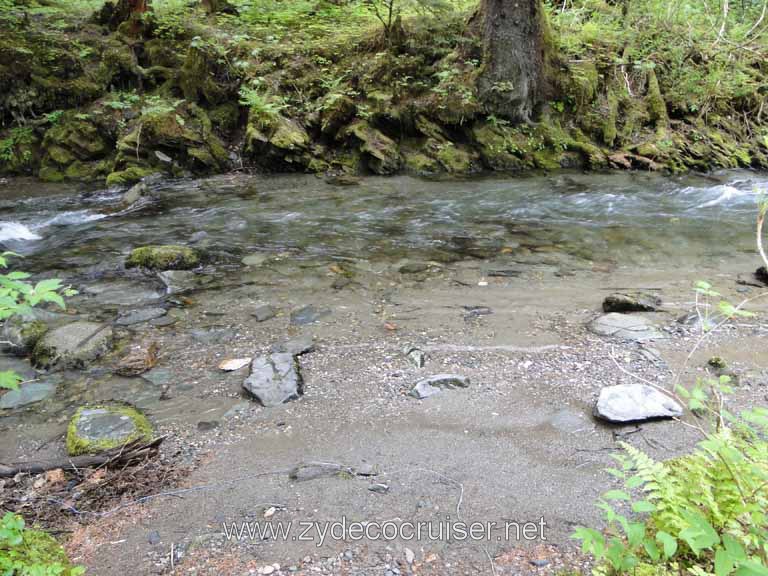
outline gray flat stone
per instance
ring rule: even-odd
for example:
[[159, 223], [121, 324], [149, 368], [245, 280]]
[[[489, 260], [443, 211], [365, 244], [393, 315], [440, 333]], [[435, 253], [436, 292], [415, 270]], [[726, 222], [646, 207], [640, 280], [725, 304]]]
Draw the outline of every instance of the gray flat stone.
[[257, 322], [263, 322], [275, 317], [276, 315], [276, 311], [274, 307], [269, 304], [266, 304], [258, 306], [251, 314], [255, 318]]
[[300, 464], [290, 471], [289, 478], [296, 481], [305, 481], [319, 478], [336, 476], [345, 469], [342, 465], [336, 463], [314, 462]]
[[312, 335], [306, 335], [283, 342], [275, 344], [271, 347], [270, 351], [274, 353], [285, 353], [297, 356], [313, 351], [315, 348], [315, 344]]
[[0, 398], [0, 409], [13, 409], [18, 408], [41, 401], [49, 397], [55, 393], [56, 388], [55, 384], [48, 382], [31, 382], [22, 385], [16, 390], [9, 391]]
[[302, 379], [297, 362], [292, 354], [286, 353], [277, 353], [255, 358], [251, 365], [251, 375], [243, 382], [243, 387], [266, 407], [273, 407], [298, 398], [301, 393]]
[[599, 335], [634, 341], [641, 341], [664, 338], [663, 334], [657, 328], [648, 318], [642, 316], [617, 313], [610, 313], [601, 316], [592, 321], [589, 326], [591, 331]]
[[290, 316], [290, 323], [296, 325], [304, 325], [316, 322], [322, 318], [331, 314], [331, 309], [319, 309], [312, 305], [308, 305], [292, 312]]
[[441, 393], [443, 389], [464, 388], [468, 387], [470, 383], [469, 378], [461, 375], [443, 374], [439, 374], [419, 380], [414, 386], [409, 393], [412, 396], [419, 399], [423, 399]]
[[643, 384], [624, 384], [606, 387], [601, 390], [595, 410], [595, 416], [611, 422], [631, 422], [659, 418], [669, 418], [683, 415], [683, 409], [675, 400], [653, 387]]
[[121, 326], [128, 326], [145, 322], [165, 316], [168, 312], [163, 308], [155, 307], [153, 308], [147, 308], [128, 311], [120, 314], [115, 323]]
[[35, 365], [49, 369], [53, 365], [70, 368], [82, 368], [100, 357], [110, 349], [113, 338], [113, 332], [111, 326], [99, 323], [83, 321], [78, 321], [49, 331], [36, 345], [32, 358]]
[[78, 436], [93, 443], [106, 440], [119, 442], [131, 436], [136, 430], [136, 426], [129, 416], [117, 413], [105, 408], [83, 409], [76, 423]]

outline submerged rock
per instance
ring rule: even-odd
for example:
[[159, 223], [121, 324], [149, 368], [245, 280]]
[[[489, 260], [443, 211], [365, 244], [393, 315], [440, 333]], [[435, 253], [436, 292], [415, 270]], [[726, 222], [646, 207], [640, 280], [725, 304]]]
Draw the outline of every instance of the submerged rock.
[[83, 368], [106, 353], [111, 348], [113, 337], [113, 331], [110, 325], [85, 321], [78, 321], [49, 331], [35, 346], [32, 356], [32, 361], [35, 366], [43, 368], [50, 368], [54, 366], [66, 368]]
[[161, 280], [166, 287], [166, 294], [168, 295], [188, 293], [202, 288], [211, 283], [213, 279], [188, 270], [167, 270], [157, 273], [157, 277]]
[[298, 398], [302, 391], [302, 379], [297, 362], [292, 354], [286, 353], [276, 353], [255, 358], [251, 365], [251, 375], [243, 382], [243, 387], [266, 407], [273, 407]]
[[10, 390], [0, 398], [0, 409], [16, 409], [34, 403], [41, 401], [53, 395], [56, 390], [56, 384], [49, 382], [30, 382], [22, 385], [16, 390]]
[[609, 336], [622, 339], [634, 341], [642, 341], [663, 338], [662, 334], [654, 324], [648, 319], [642, 316], [623, 314], [614, 312], [599, 317], [592, 321], [589, 326], [590, 330], [596, 334], [603, 336]]
[[609, 313], [614, 312], [618, 313], [635, 312], [652, 312], [658, 310], [662, 303], [661, 298], [655, 295], [642, 292], [635, 292], [631, 293], [617, 293], [607, 296], [604, 300], [602, 306], [604, 312]]
[[315, 348], [314, 338], [310, 335], [306, 335], [289, 340], [281, 343], [275, 344], [271, 347], [270, 351], [274, 353], [285, 353], [297, 356], [313, 351]]
[[152, 439], [153, 430], [147, 418], [136, 409], [126, 406], [94, 406], [79, 408], [71, 420], [67, 429], [66, 446], [68, 455], [73, 456], [90, 453], [98, 453], [118, 447], [138, 439], [142, 439], [148, 441]]
[[683, 412], [682, 408], [675, 400], [653, 387], [643, 384], [625, 384], [602, 388], [595, 409], [595, 416], [611, 422], [629, 422], [660, 418], [668, 418], [681, 416]]
[[268, 304], [264, 304], [259, 306], [251, 312], [251, 316], [255, 318], [257, 322], [263, 322], [275, 317], [276, 315], [276, 311], [272, 305]]
[[416, 347], [412, 346], [406, 346], [403, 351], [406, 357], [409, 361], [413, 365], [418, 368], [423, 368], [426, 363], [426, 355], [423, 351]]
[[419, 399], [424, 399], [437, 394], [441, 393], [443, 389], [466, 388], [471, 384], [469, 378], [461, 375], [443, 374], [439, 374], [419, 380], [408, 394]]
[[312, 305], [307, 305], [290, 313], [290, 323], [296, 325], [304, 325], [316, 322], [322, 318], [331, 314], [331, 309], [317, 308]]
[[115, 323], [121, 326], [128, 326], [145, 322], [167, 315], [167, 310], [159, 307], [154, 307], [128, 311], [120, 314]]
[[155, 245], [137, 248], [132, 251], [126, 261], [126, 268], [140, 267], [152, 270], [188, 270], [197, 266], [200, 262], [200, 255], [197, 250], [185, 246], [175, 245]]
[[139, 182], [130, 188], [123, 196], [121, 200], [121, 205], [124, 207], [128, 207], [139, 201], [140, 199], [149, 195], [149, 188], [145, 183]]

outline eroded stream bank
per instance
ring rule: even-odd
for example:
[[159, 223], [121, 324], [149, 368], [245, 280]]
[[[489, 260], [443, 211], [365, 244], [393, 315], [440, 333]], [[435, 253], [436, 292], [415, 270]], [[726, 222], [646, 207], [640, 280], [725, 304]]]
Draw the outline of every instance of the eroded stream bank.
[[[594, 421], [591, 410], [601, 387], [634, 381], [621, 368], [663, 386], [682, 365], [697, 333], [677, 319], [693, 309], [692, 283], [706, 278], [734, 302], [761, 292], [750, 275], [759, 262], [752, 244], [756, 194], [765, 178], [751, 173], [728, 173], [707, 177], [668, 179], [638, 174], [602, 175], [563, 174], [550, 177], [433, 182], [410, 179], [365, 180], [356, 188], [334, 188], [314, 178], [257, 179], [238, 176], [151, 185], [151, 201], [124, 210], [117, 192], [57, 188], [31, 198], [24, 181], [10, 181], [2, 191], [2, 244], [25, 255], [24, 267], [39, 275], [65, 278], [81, 292], [71, 300], [71, 316], [112, 326], [116, 349], [85, 369], [37, 375], [25, 360], [2, 356], [3, 364], [54, 384], [54, 393], [45, 400], [3, 413], [0, 461], [46, 458], [63, 455], [62, 435], [74, 410], [82, 404], [126, 401], [144, 410], [159, 433], [168, 433], [167, 456], [199, 464], [185, 485], [208, 487], [89, 521], [71, 540], [74, 556], [95, 574], [171, 573], [171, 543], [176, 573], [244, 574], [279, 562], [276, 572], [384, 574], [408, 573], [435, 574], [491, 573], [490, 554], [497, 574], [552, 571], [568, 559], [568, 536], [576, 523], [597, 522], [593, 499], [612, 484], [603, 470], [621, 439], [664, 459], [688, 450], [694, 438], [679, 425], [663, 421], [616, 427]], [[547, 521], [547, 542], [372, 541], [281, 542], [275, 539], [226, 543], [221, 524], [268, 519], [288, 521], [436, 521], [458, 516], [468, 521]], [[224, 374], [218, 367], [221, 360], [266, 354], [276, 342], [312, 336], [315, 349], [297, 359], [305, 382], [300, 399], [264, 409], [241, 392], [248, 368]], [[739, 375], [738, 404], [766, 404], [765, 326], [760, 316], [718, 331], [693, 357], [683, 379], [705, 374], [708, 358], [721, 355]], [[608, 293], [640, 289], [662, 298], [661, 310], [647, 315], [664, 337], [640, 343], [601, 337], [586, 329]], [[164, 276], [122, 267], [130, 249], [146, 244], [183, 244], [199, 250], [205, 261], [193, 271]], [[417, 379], [442, 372], [467, 376], [471, 384], [420, 401], [407, 394]], [[301, 482], [290, 480], [288, 471], [307, 460], [370, 468], [377, 475], [332, 474]], [[158, 342], [159, 364], [137, 377], [113, 374], [133, 346]], [[415, 346], [427, 355], [419, 369], [403, 352]], [[120, 322], [154, 308], [163, 312], [139, 322]]]

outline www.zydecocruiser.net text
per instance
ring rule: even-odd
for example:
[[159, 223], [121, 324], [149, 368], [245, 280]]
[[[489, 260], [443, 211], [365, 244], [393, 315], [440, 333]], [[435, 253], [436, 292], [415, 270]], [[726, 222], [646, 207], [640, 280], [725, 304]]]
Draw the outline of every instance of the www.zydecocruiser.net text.
[[350, 521], [343, 517], [337, 521], [259, 521], [222, 523], [222, 531], [227, 541], [257, 541], [314, 542], [319, 548], [327, 541], [407, 541], [546, 541], [547, 524], [543, 516], [536, 521], [468, 522], [447, 517], [443, 520], [409, 522], [405, 521]]

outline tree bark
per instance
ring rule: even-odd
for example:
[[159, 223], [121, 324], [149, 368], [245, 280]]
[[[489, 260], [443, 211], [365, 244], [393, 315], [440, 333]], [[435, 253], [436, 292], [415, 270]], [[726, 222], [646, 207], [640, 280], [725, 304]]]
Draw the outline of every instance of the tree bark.
[[518, 122], [530, 122], [543, 95], [546, 42], [545, 17], [540, 0], [482, 0], [480, 11], [480, 22], [484, 48], [483, 69], [478, 80], [479, 95], [488, 113], [503, 117]]

